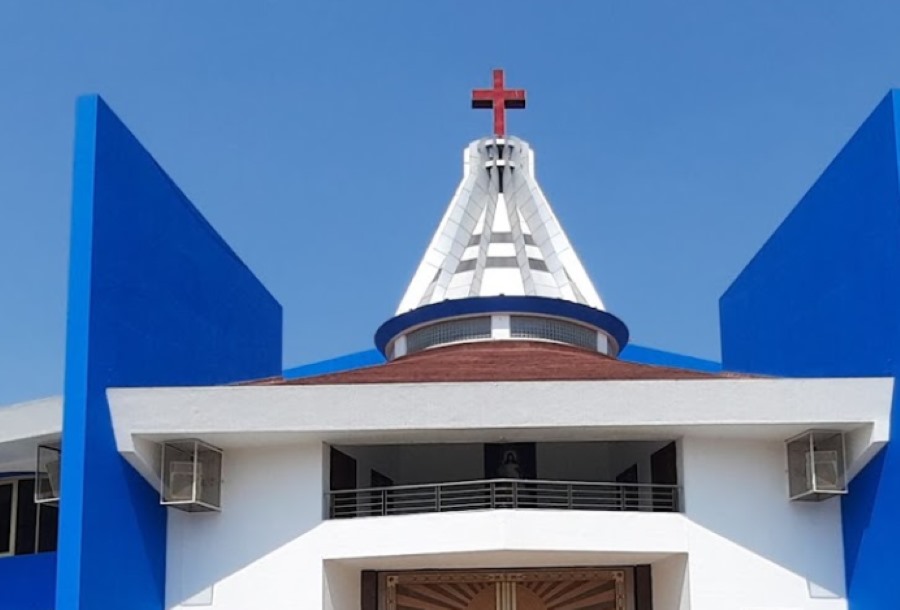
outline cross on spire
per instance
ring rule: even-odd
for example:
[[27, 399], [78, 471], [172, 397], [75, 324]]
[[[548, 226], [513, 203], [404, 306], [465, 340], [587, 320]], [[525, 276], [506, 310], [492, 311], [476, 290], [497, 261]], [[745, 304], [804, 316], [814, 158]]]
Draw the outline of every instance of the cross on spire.
[[472, 93], [472, 108], [492, 108], [494, 116], [494, 134], [500, 136], [505, 135], [505, 109], [520, 109], [526, 107], [526, 93], [524, 89], [504, 89], [504, 71], [500, 69], [493, 69], [493, 87], [489, 89], [475, 89]]

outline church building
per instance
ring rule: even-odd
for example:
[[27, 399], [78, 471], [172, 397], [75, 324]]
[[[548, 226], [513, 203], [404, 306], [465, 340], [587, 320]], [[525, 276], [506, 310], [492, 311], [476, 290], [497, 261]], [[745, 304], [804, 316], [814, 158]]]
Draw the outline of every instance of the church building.
[[720, 299], [721, 364], [629, 344], [628, 321], [609, 311], [540, 185], [535, 151], [526, 140], [506, 132], [506, 110], [526, 107], [526, 91], [506, 87], [503, 70], [494, 70], [492, 87], [472, 91], [472, 107], [493, 110], [492, 132], [464, 146], [461, 180], [407, 287], [397, 286], [399, 305], [373, 333], [375, 350], [283, 370], [281, 307], [101, 98], [89, 95], [77, 101], [64, 395], [0, 408], [0, 610], [740, 610], [887, 610], [900, 607], [892, 568], [900, 541], [900, 454], [890, 438], [900, 353], [900, 93], [890, 92]]

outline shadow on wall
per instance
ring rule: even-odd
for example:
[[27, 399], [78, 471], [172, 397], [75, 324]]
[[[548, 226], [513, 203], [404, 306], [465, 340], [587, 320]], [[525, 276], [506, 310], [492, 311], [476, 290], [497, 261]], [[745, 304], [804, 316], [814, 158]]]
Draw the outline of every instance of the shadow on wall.
[[652, 576], [652, 591], [653, 607], [665, 610], [690, 610], [688, 559], [687, 555], [678, 555], [659, 560], [651, 564]]
[[[831, 599], [844, 597], [845, 589], [842, 552], [840, 498], [834, 498], [821, 502], [791, 502], [788, 498], [785, 447], [781, 442], [692, 439], [685, 443], [685, 515], [696, 524], [707, 529], [713, 537], [700, 543], [718, 546], [719, 567], [702, 573], [704, 578], [714, 578], [718, 568], [724, 578], [733, 580], [735, 570], [769, 570], [768, 562], [776, 564], [782, 569], [806, 580], [809, 598]], [[754, 591], [761, 603], [767, 603], [765, 590]], [[772, 572], [770, 578], [779, 578]]]
[[330, 561], [325, 564], [323, 572], [323, 587], [324, 595], [322, 610], [339, 610], [359, 607], [362, 594], [361, 587], [361, 569], [355, 566], [343, 565], [338, 562]]
[[[283, 548], [293, 543], [304, 544], [300, 539], [322, 521], [323, 458], [321, 444], [226, 450], [221, 513], [186, 513], [172, 509], [169, 514], [167, 582], [167, 603], [169, 607], [179, 604], [208, 605], [214, 601], [216, 585], [247, 568], [261, 571], [259, 578], [249, 577], [247, 581], [254, 587], [266, 586], [259, 583], [284, 579], [297, 581], [284, 573], [285, 561], [276, 556], [292, 550]], [[293, 582], [281, 582], [276, 587], [291, 587]], [[278, 594], [277, 589], [260, 593]], [[271, 558], [278, 562], [277, 566], [267, 562]], [[296, 570], [305, 569], [295, 563]], [[298, 551], [305, 557], [308, 552]]]

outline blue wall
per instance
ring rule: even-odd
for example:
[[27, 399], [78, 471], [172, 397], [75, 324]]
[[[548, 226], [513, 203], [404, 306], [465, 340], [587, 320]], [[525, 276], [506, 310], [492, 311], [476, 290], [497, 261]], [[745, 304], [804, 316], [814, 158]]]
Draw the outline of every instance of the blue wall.
[[[788, 376], [896, 376], [900, 370], [900, 202], [897, 137], [898, 92], [891, 92], [879, 105], [720, 300], [724, 369]], [[900, 451], [897, 443], [892, 443], [851, 483], [849, 495], [842, 500], [848, 592], [851, 610], [881, 610], [900, 607], [895, 573], [900, 542]], [[896, 395], [892, 429], [900, 430]]]
[[356, 352], [325, 360], [314, 362], [284, 370], [282, 375], [288, 379], [302, 378], [319, 375], [356, 369], [384, 363], [386, 358], [376, 349]]
[[79, 99], [77, 108], [64, 406], [63, 461], [57, 591], [57, 610], [162, 610], [164, 598], [166, 514], [153, 490], [116, 452], [105, 390], [110, 387], [219, 384], [280, 373], [282, 308], [278, 304], [100, 98], [91, 96]]
[[57, 557], [56, 552], [35, 554], [0, 558], [0, 607], [4, 610], [52, 610], [54, 606], [55, 589], [54, 585]]
[[640, 346], [628, 344], [618, 357], [622, 360], [636, 363], [679, 368], [705, 372], [718, 372], [722, 370], [721, 364], [717, 362], [686, 355]]

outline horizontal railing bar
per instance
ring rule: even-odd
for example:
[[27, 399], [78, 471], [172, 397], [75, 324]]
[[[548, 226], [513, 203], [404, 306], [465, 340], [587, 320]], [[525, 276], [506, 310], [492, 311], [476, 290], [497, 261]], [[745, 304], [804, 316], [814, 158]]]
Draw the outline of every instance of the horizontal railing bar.
[[[513, 497], [513, 495], [547, 500], [558, 498], [566, 500], [570, 498], [586, 501], [604, 500], [611, 498], [621, 498], [639, 500], [652, 500], [669, 501], [676, 494], [661, 496], [633, 496], [622, 494], [614, 494], [589, 496], [585, 495], [551, 494], [532, 493], [528, 490], [523, 490], [516, 494], [497, 494], [497, 497]], [[431, 495], [425, 497], [391, 496], [384, 498], [367, 498], [333, 497], [335, 504], [363, 504], [367, 502], [378, 503], [385, 501], [402, 502], [432, 501], [435, 496]], [[441, 498], [442, 502], [479, 497], [490, 499], [490, 494], [446, 496], [442, 494]]]
[[637, 483], [597, 482], [554, 480], [528, 479], [512, 479], [503, 478], [468, 481], [459, 481], [375, 487], [371, 487], [343, 490], [335, 490], [327, 491], [325, 495], [330, 495], [371, 492], [434, 489], [438, 487], [442, 488], [442, 493], [446, 488], [485, 486], [504, 484], [515, 485], [526, 488], [532, 485], [546, 485], [569, 486], [576, 488], [583, 488], [598, 487], [616, 489], [648, 489], [677, 490], [679, 486], [670, 484]]
[[331, 518], [350, 518], [370, 516], [402, 515], [500, 508], [606, 511], [634, 511], [677, 512], [680, 488], [676, 485], [594, 482], [555, 481], [523, 479], [491, 479], [486, 480], [338, 490], [325, 494], [329, 501], [328, 513]]

